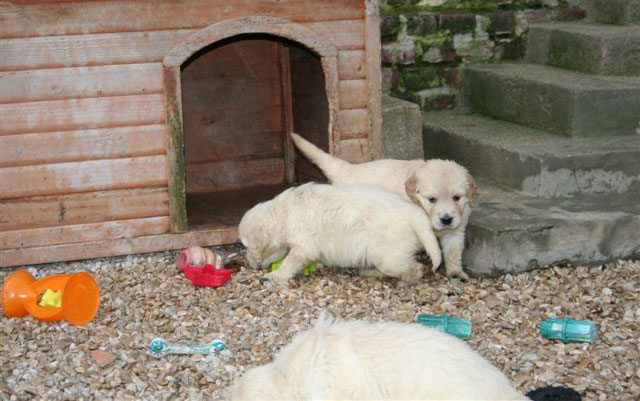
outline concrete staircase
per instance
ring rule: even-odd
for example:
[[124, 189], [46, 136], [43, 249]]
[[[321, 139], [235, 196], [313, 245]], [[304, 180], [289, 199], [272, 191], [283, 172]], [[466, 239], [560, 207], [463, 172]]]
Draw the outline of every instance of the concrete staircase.
[[423, 113], [423, 135], [425, 158], [452, 158], [466, 166], [478, 180], [480, 196], [471, 218], [464, 260], [467, 270], [474, 274], [485, 275], [520, 272], [564, 261], [592, 264], [616, 259], [640, 256], [640, 0], [593, 0], [592, 22], [553, 22], [531, 26], [526, 59], [521, 63], [466, 66], [463, 75], [464, 108], [454, 111]]

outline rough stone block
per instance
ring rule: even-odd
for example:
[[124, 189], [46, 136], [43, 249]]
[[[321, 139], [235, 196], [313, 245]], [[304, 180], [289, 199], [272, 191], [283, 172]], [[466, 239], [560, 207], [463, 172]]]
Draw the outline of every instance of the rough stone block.
[[588, 73], [607, 75], [640, 75], [640, 28], [636, 26], [619, 26], [588, 23], [557, 23], [535, 24], [530, 27], [527, 60]]
[[635, 133], [639, 125], [640, 115], [640, 77], [610, 77], [590, 75], [539, 65], [502, 63], [504, 64], [470, 66], [465, 68], [463, 81], [465, 102], [472, 110], [497, 118], [563, 135], [579, 137], [630, 135]]
[[452, 87], [461, 88], [461, 74], [459, 68], [445, 68], [443, 71], [443, 77], [446, 84]]
[[453, 33], [459, 33], [473, 31], [475, 27], [476, 21], [475, 15], [471, 13], [444, 13], [440, 15], [440, 29], [448, 30]]
[[574, 139], [551, 134], [531, 128], [477, 115], [452, 112], [431, 112], [423, 114], [423, 139], [426, 157], [452, 158], [465, 165], [474, 175], [486, 178], [532, 196], [548, 198], [589, 194], [593, 195], [622, 194], [637, 198], [640, 194], [640, 135], [588, 138], [578, 141]]
[[382, 62], [386, 63], [407, 65], [415, 63], [416, 59], [416, 47], [413, 40], [405, 40], [405, 41], [393, 43], [387, 43], [382, 45], [381, 54]]
[[412, 91], [417, 91], [440, 86], [442, 82], [441, 70], [435, 67], [428, 67], [424, 66], [422, 67], [411, 67], [403, 68], [402, 71], [403, 81], [406, 89]]
[[495, 35], [510, 35], [513, 33], [515, 26], [515, 18], [513, 12], [509, 11], [502, 11], [498, 12], [495, 12], [488, 14], [491, 21], [490, 32]]
[[383, 41], [387, 41], [393, 39], [397, 34], [399, 30], [400, 22], [400, 18], [396, 15], [389, 15], [387, 16], [382, 16], [380, 19], [380, 27], [381, 37]]
[[622, 258], [636, 258], [640, 256], [640, 243], [637, 239], [637, 234], [640, 230], [640, 203], [623, 196], [595, 197], [579, 197], [549, 200], [526, 197], [502, 189], [482, 180], [477, 180], [479, 190], [478, 205], [472, 212], [467, 233], [467, 246], [463, 254], [463, 263], [467, 271], [474, 275], [493, 276], [509, 273], [518, 273], [570, 260], [575, 264], [599, 264]]
[[636, 23], [640, 22], [640, 0], [593, 0], [594, 19], [598, 22], [609, 24], [622, 25]]
[[382, 101], [383, 158], [390, 158], [407, 160], [424, 158], [422, 140], [422, 134], [421, 117], [419, 108], [416, 104], [388, 96], [383, 95]]
[[422, 13], [408, 18], [407, 31], [409, 35], [423, 36], [429, 34], [436, 33], [438, 30], [438, 21], [436, 15], [431, 13]]
[[453, 45], [456, 52], [457, 56], [473, 60], [488, 60], [494, 57], [495, 49], [495, 43], [489, 39], [476, 37], [472, 34], [455, 34], [453, 40]]
[[415, 95], [418, 99], [420, 105], [423, 110], [442, 110], [451, 109], [456, 106], [458, 92], [447, 86], [443, 86], [435, 88], [422, 90], [415, 93]]
[[394, 68], [384, 67], [381, 69], [382, 77], [382, 91], [387, 92], [398, 89], [399, 77], [398, 71]]

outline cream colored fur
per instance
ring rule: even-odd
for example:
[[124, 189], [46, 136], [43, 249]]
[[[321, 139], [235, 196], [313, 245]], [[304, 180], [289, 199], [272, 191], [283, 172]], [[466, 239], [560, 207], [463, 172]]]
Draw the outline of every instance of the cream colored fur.
[[309, 183], [298, 187], [290, 188], [269, 201], [258, 204], [244, 215], [239, 226], [239, 238], [247, 250], [247, 262], [252, 267], [265, 267], [281, 257], [287, 255], [279, 269], [266, 275], [267, 280], [286, 281], [315, 261], [327, 266], [361, 268], [364, 274], [376, 273], [398, 278], [407, 283], [415, 283], [422, 278], [424, 266], [415, 260], [415, 252], [425, 249], [436, 267], [441, 261], [441, 253], [437, 240], [425, 215], [420, 208], [391, 193], [375, 187], [359, 186], [337, 186]]
[[441, 244], [447, 276], [452, 277], [468, 278], [462, 267], [462, 255], [464, 247], [465, 232], [476, 191], [476, 183], [465, 168], [452, 161], [434, 159], [426, 161], [420, 160], [409, 161], [386, 159], [358, 164], [352, 164], [328, 154], [297, 134], [292, 134], [292, 139], [301, 152], [322, 170], [332, 184], [344, 185], [357, 184], [378, 186], [412, 201], [424, 209]]
[[350, 321], [340, 322], [322, 318], [312, 329], [297, 334], [289, 345], [282, 349], [270, 364], [249, 369], [233, 387], [230, 396], [231, 401], [286, 400], [529, 400], [513, 388], [504, 374], [475, 352], [464, 342], [452, 336], [418, 324], [384, 323], [372, 323], [361, 321]]

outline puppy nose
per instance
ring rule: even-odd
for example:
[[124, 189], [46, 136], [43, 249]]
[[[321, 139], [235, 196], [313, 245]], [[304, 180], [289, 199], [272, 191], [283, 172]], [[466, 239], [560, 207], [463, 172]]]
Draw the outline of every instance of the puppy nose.
[[454, 218], [449, 215], [445, 215], [444, 217], [440, 218], [441, 223], [446, 226], [450, 225]]

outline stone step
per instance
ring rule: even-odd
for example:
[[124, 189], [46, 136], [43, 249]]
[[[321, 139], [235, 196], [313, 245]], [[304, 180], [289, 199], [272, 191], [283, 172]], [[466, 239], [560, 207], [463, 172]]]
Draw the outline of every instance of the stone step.
[[610, 24], [623, 25], [627, 24], [640, 23], [640, 0], [592, 0], [592, 17], [595, 21]]
[[514, 63], [476, 65], [464, 67], [463, 78], [465, 105], [475, 111], [497, 118], [525, 125], [558, 134], [576, 137], [630, 135], [640, 131], [640, 77], [603, 76], [591, 75], [543, 65]]
[[529, 195], [548, 198], [581, 194], [599, 194], [616, 193], [640, 196], [640, 135], [587, 138], [576, 139], [558, 136], [531, 128], [474, 114], [465, 114], [453, 111], [423, 113], [423, 138], [426, 158], [443, 158], [455, 160], [467, 167], [474, 176], [484, 177]]
[[640, 26], [618, 26], [595, 23], [575, 22], [553, 22], [530, 25], [527, 49], [527, 59], [531, 62], [550, 65], [588, 73], [606, 75], [640, 75]]
[[474, 275], [498, 275], [508, 273], [517, 273], [569, 260], [575, 264], [598, 264], [620, 258], [640, 258], [640, 202], [625, 196], [596, 196], [554, 199], [541, 199], [522, 196], [486, 182], [478, 180], [479, 196], [477, 205], [472, 212], [467, 233], [467, 247], [463, 255], [463, 263], [467, 271]]
[[[382, 155], [383, 158], [401, 159], [411, 160], [412, 159], [424, 159], [422, 136], [421, 116], [419, 106], [413, 103], [386, 95], [383, 95], [381, 104], [382, 112]], [[342, 134], [346, 134], [343, 130]]]

